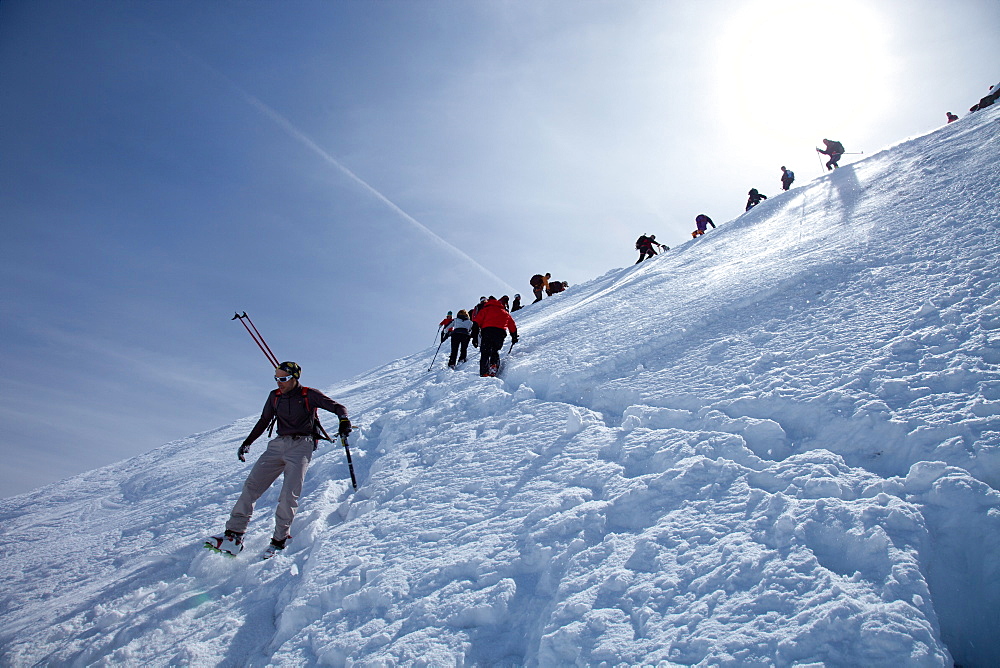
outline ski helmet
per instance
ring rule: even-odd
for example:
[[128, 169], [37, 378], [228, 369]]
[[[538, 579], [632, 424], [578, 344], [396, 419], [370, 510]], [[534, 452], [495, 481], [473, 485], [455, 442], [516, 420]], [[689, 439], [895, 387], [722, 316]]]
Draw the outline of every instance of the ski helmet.
[[280, 364], [277, 368], [291, 375], [296, 379], [300, 378], [301, 374], [301, 367], [297, 363], [289, 361], [285, 361]]

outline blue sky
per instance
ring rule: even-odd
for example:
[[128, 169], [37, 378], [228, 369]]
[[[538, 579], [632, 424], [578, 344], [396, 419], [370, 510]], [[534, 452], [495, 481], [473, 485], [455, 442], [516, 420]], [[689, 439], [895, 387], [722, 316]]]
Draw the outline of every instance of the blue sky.
[[815, 3], [727, 2], [220, 2], [60, 2], [7, 0], [0, 4], [0, 162], [2, 418], [0, 495], [15, 494], [256, 413], [272, 385], [269, 366], [232, 314], [246, 309], [279, 357], [302, 363], [305, 383], [323, 387], [430, 345], [443, 312], [473, 305], [481, 294], [530, 293], [527, 278], [540, 271], [575, 284], [634, 261], [634, 237], [649, 232], [670, 246], [684, 242], [698, 212], [722, 222], [741, 214], [749, 187], [776, 193], [782, 163], [805, 181], [821, 173], [813, 149], [826, 136], [868, 153], [942, 124], [947, 109], [961, 115], [1000, 78], [995, 66], [1000, 5], [989, 0], [942, 3], [928, 1]]

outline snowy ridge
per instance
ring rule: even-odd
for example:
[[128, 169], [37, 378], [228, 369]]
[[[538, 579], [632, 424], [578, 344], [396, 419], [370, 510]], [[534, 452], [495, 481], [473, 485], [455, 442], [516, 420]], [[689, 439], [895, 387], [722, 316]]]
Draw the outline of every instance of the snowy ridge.
[[984, 666], [1000, 664], [1000, 493], [1000, 221], [999, 114], [988, 109], [773, 197], [739, 218], [639, 265], [614, 270], [515, 314], [521, 335], [499, 379], [479, 379], [473, 359], [462, 369], [428, 371], [432, 348], [329, 389], [361, 427], [351, 444], [360, 488], [351, 494], [342, 448], [324, 445], [313, 460], [288, 550], [267, 563], [254, 560], [267, 543], [278, 484], [261, 499], [241, 558], [224, 560], [197, 547], [207, 533], [221, 529], [249, 467], [236, 461], [235, 450], [257, 416], [164, 446], [154, 452], [0, 502], [0, 665], [677, 665]]

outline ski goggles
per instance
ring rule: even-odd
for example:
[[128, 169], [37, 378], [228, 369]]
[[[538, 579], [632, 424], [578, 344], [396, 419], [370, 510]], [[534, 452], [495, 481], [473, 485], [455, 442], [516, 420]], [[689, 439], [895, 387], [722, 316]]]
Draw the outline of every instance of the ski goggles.
[[294, 379], [294, 375], [289, 375], [285, 376], [279, 376], [281, 377], [276, 376], [275, 379], [278, 382], [288, 382], [293, 379]]

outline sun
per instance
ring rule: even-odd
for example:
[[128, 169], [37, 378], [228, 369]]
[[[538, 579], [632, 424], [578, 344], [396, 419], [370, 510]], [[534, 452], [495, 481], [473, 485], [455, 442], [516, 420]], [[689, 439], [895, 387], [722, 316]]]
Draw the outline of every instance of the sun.
[[854, 127], [870, 122], [871, 115], [888, 103], [888, 61], [884, 23], [871, 7], [851, 0], [832, 2], [777, 2], [763, 0], [752, 3], [734, 15], [723, 33], [718, 51], [721, 96], [726, 116], [744, 132], [763, 133], [790, 138], [819, 133], [851, 134]]

